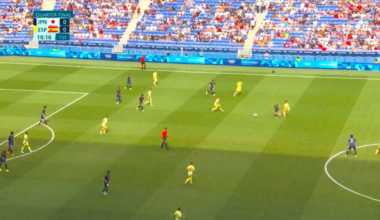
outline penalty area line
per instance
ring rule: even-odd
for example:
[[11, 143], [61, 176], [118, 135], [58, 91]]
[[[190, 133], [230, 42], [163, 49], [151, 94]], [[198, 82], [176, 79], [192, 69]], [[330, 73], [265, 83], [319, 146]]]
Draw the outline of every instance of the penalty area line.
[[[347, 76], [347, 77], [325, 76], [319, 76], [297, 75], [285, 75], [271, 74], [249, 73], [235, 73], [231, 72], [227, 73], [220, 72], [198, 71], [192, 71], [172, 70], [162, 69], [159, 71], [165, 71], [177, 73], [196, 74], [208, 74], [227, 75], [231, 75], [254, 76], [264, 76], [273, 77], [292, 78], [296, 78], [327, 79], [331, 79], [354, 80], [361, 80], [376, 81], [380, 81], [380, 78], [353, 77]], [[2, 62], [1, 64], [21, 65], [42, 66], [60, 67], [73, 68], [96, 69], [119, 70], [130, 70], [131, 68], [128, 69], [124, 68], [101, 66], [86, 66], [64, 65], [51, 64], [35, 63], [30, 63], [10, 62]]]
[[[326, 174], [330, 179], [331, 180], [340, 187], [350, 192], [362, 197], [369, 199], [373, 201], [380, 202], [380, 199], [378, 199], [362, 194], [351, 189], [347, 187], [340, 183], [332, 177], [328, 171], [328, 166], [331, 161], [338, 156], [346, 152], [346, 150], [343, 150], [330, 157], [326, 162], [324, 168]], [[358, 145], [357, 149], [366, 147], [375, 146], [379, 144], [377, 143], [373, 144], [371, 144], [359, 146]]]
[[[41, 125], [43, 125], [50, 130], [52, 134], [52, 138], [50, 139], [48, 143], [38, 148], [32, 152], [17, 156], [7, 159], [9, 160], [13, 160], [18, 158], [23, 157], [30, 154], [38, 151], [41, 150], [47, 146], [54, 140], [55, 136], [54, 130], [48, 126], [43, 124]], [[52, 118], [51, 117], [63, 110], [72, 105], [83, 98], [89, 94], [87, 93], [82, 93], [83, 95], [71, 102], [67, 104], [61, 108], [52, 113], [48, 116], [47, 115], [46, 119]], [[39, 124], [39, 122], [37, 122], [16, 134], [15, 133], [15, 137], [16, 137], [35, 126]], [[5, 144], [6, 142], [7, 144], [7, 140], [0, 143], [0, 146]], [[35, 91], [34, 89], [33, 91]]]
[[41, 150], [46, 147], [53, 142], [53, 141], [55, 137], [55, 133], [53, 129], [46, 125], [42, 124], [44, 126], [51, 131], [51, 135], [52, 135], [50, 140], [45, 144], [40, 147], [35, 149], [36, 150], [32, 150], [32, 152], [25, 153], [17, 156], [12, 157], [6, 160], [12, 160], [26, 156], [39, 151], [40, 150]]

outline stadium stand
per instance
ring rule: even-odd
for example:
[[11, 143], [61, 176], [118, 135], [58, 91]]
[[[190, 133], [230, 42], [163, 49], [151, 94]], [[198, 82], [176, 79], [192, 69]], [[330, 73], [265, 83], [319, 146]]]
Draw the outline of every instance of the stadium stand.
[[[120, 38], [123, 34], [136, 11], [139, 1], [137, 0], [96, 1], [82, 0], [57, 0], [53, 10], [72, 10], [74, 13], [74, 17], [70, 24], [70, 38], [73, 43], [72, 45], [61, 45], [57, 42], [54, 49], [63, 50], [74, 50], [92, 52], [96, 52], [111, 53], [114, 46], [118, 43]], [[52, 48], [51, 42], [42, 42], [42, 46], [40, 43], [40, 48], [44, 49], [48, 49]]]
[[[71, 43], [61, 44], [57, 42], [40, 42], [39, 49], [76, 50], [81, 51], [110, 53], [116, 45], [124, 48], [118, 51], [133, 55], [165, 55], [197, 57], [202, 56], [213, 58], [236, 58], [237, 50], [248, 47], [260, 54], [255, 59], [273, 58], [272, 54], [264, 56], [267, 50], [279, 49], [289, 51], [310, 51], [314, 52], [333, 51], [348, 51], [352, 52], [377, 51], [380, 46], [380, 0], [307, 0], [273, 0], [269, 3], [265, 0], [228, 0], [224, 1], [208, 0], [148, 0], [142, 10], [140, 0], [114, 0], [106, 1], [84, 0], [56, 0], [53, 10], [74, 10], [74, 17], [71, 22]], [[33, 10], [41, 10], [43, 0], [5, 0], [0, 2], [2, 31], [0, 40], [23, 40], [24, 43], [31, 40], [33, 35], [32, 16]], [[247, 38], [249, 31], [253, 32], [252, 40]], [[5, 48], [14, 46], [15, 44], [0, 45]]]
[[[253, 23], [250, 21], [255, 20], [255, 9], [258, 5], [256, 1], [252, 0], [244, 1], [227, 1], [223, 2], [211, 0], [210, 1], [198, 0], [164, 0], [162, 1], [153, 1], [148, 10], [143, 11], [144, 15], [135, 30], [130, 36], [129, 45], [151, 45], [173, 47], [171, 46], [182, 47], [188, 47], [199, 48], [198, 52], [189, 53], [188, 56], [198, 56], [199, 52], [204, 48], [217, 48], [224, 49], [229, 48], [240, 49], [244, 43], [248, 33]], [[152, 54], [162, 55], [167, 51], [148, 51]], [[236, 57], [236, 52], [229, 54], [225, 54], [225, 57]], [[169, 51], [174, 55], [180, 55], [181, 52], [177, 51]], [[124, 53], [133, 52], [134, 52], [126, 49]], [[205, 52], [205, 56], [212, 55]], [[142, 50], [136, 52], [140, 54]], [[264, 9], [258, 8], [258, 11]]]
[[378, 50], [379, 42], [378, 38], [380, 35], [378, 16], [379, 18], [379, 2], [375, 1], [365, 1], [357, 0], [349, 2], [343, 0], [339, 1], [328, 0], [308, 1], [275, 1], [271, 2], [267, 16], [256, 35], [253, 47], [255, 49], [261, 48], [309, 50], [321, 51], [332, 50], [347, 50], [355, 52], [366, 50]]
[[27, 2], [24, 0], [2, 0], [0, 3], [0, 10], [1, 36], [1, 40], [31, 40], [33, 32], [33, 28], [32, 11], [36, 10], [40, 10], [42, 6], [42, 1], [35, 0], [31, 0]]

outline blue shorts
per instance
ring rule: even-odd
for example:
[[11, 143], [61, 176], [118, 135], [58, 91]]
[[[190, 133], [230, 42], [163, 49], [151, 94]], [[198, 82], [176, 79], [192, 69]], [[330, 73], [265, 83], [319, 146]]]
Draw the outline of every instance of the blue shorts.
[[41, 119], [45, 119], [44, 115], [41, 114]]
[[349, 146], [348, 150], [356, 150], [356, 146]]
[[121, 96], [119, 95], [118, 94], [117, 99], [121, 99]]
[[11, 144], [9, 144], [9, 148], [13, 148], [13, 143]]
[[214, 90], [213, 86], [211, 89], [210, 87], [210, 91], [214, 91]]
[[131, 85], [131, 82], [129, 81], [128, 80], [127, 85]]
[[104, 187], [108, 187], [108, 183], [104, 182]]
[[1, 159], [0, 160], [1, 163], [5, 163], [6, 162], [6, 158], [5, 160]]
[[143, 106], [143, 102], [142, 104], [140, 101], [139, 106]]

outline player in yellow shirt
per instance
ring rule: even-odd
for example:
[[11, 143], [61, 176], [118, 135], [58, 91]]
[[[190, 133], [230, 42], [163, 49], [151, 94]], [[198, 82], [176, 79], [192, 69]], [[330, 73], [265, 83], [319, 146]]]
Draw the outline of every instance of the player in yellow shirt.
[[108, 121], [108, 116], [107, 116], [103, 119], [102, 124], [102, 125], [100, 133], [101, 135], [105, 135], [106, 131], [107, 131]]
[[179, 207], [175, 212], [174, 214], [175, 220], [180, 220], [185, 218], [183, 216], [182, 218], [181, 208]]
[[284, 102], [284, 104], [283, 109], [284, 107], [283, 114], [284, 118], [286, 118], [288, 113], [290, 109], [289, 105], [286, 99]]
[[29, 142], [30, 142], [28, 138], [28, 134], [27, 130], [24, 134], [24, 140], [22, 146], [21, 153], [23, 154], [24, 147], [27, 147], [31, 153], [32, 151], [30, 147]]
[[148, 92], [148, 97], [146, 102], [144, 103], [147, 104], [149, 103], [151, 107], [152, 105], [153, 107], [152, 100], [152, 88], [150, 88], [150, 90]]
[[221, 108], [220, 99], [220, 97], [218, 97], [214, 103], [214, 108], [213, 106], [212, 111], [216, 111], [219, 110], [223, 112], [225, 111]]
[[214, 103], [214, 107], [219, 103], [220, 99], [220, 97], [218, 97]]
[[189, 182], [191, 183], [189, 184], [193, 184], [192, 179], [193, 173], [195, 170], [195, 168], [192, 162], [191, 162], [189, 166], [187, 167], [187, 171], [188, 173], [186, 181], [183, 183], [186, 184]]
[[237, 84], [236, 90], [234, 94], [234, 96], [240, 95], [242, 90], [242, 80], [239, 80]]
[[158, 74], [156, 70], [154, 70], [153, 75], [153, 85], [157, 86], [158, 78], [157, 74]]

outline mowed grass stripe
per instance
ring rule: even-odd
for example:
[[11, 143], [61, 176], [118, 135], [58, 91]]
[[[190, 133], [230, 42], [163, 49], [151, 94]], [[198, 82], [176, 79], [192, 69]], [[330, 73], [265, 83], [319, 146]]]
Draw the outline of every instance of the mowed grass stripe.
[[[319, 219], [323, 216], [328, 216], [331, 218], [336, 215], [341, 216], [342, 219], [357, 219], [361, 216], [366, 216], [366, 219], [378, 219], [380, 213], [377, 208], [379, 203], [361, 197], [341, 188], [330, 180], [326, 175], [322, 175], [301, 219]], [[379, 165], [379, 156], [374, 156], [377, 146], [363, 148], [358, 150], [358, 156], [356, 159], [352, 154], [347, 158], [342, 154], [329, 163], [329, 172], [336, 180], [348, 187], [360, 193], [376, 198], [380, 199], [380, 194], [377, 186], [380, 180], [379, 176], [374, 174], [378, 173]], [[367, 81], [348, 119], [333, 149], [332, 154], [346, 149], [346, 143], [350, 134], [354, 135], [361, 145], [376, 143], [379, 141], [378, 129], [380, 126], [380, 117], [378, 113], [380, 110], [378, 103], [378, 98], [380, 94], [377, 83], [371, 81]], [[322, 205], [325, 198], [329, 198], [330, 202], [336, 204], [337, 208], [332, 210], [327, 207]], [[346, 208], [354, 205], [361, 208], [349, 213]], [[349, 99], [346, 101], [350, 102], [353, 100]]]
[[[8, 65], [6, 65], [7, 71], [11, 71], [13, 68], [19, 73], [5, 80], [0, 81], [0, 88], [23, 89], [28, 89], [43, 90], [44, 87], [51, 84], [60, 79], [79, 70], [79, 68], [60, 68], [41, 66], [26, 69]], [[8, 102], [8, 104], [2, 107], [2, 111], [14, 109], [12, 114], [24, 111], [31, 114], [28, 116], [24, 116], [20, 121], [15, 117], [11, 117], [5, 120], [4, 124], [10, 124], [8, 133], [12, 130], [18, 133], [17, 129], [22, 130], [29, 126], [31, 121], [33, 123], [39, 119], [39, 115], [43, 106], [48, 104], [41, 104], [38, 108], [37, 105], [32, 103], [21, 109], [19, 102], [30, 100], [39, 97], [42, 99], [49, 99], [54, 94], [27, 92], [13, 92], [9, 91], [11, 96], [17, 93], [13, 102]], [[5, 189], [14, 183], [23, 179], [24, 175], [28, 173], [28, 169], [20, 169], [20, 172], [12, 173], [10, 178], [5, 181], [1, 184], [2, 188]], [[42, 131], [36, 131], [33, 138], [33, 131], [30, 131], [32, 143], [38, 144], [45, 143], [46, 138], [38, 138], [45, 134], [51, 137], [50, 132]], [[65, 104], [59, 105], [52, 104], [50, 107], [50, 111], [55, 111]], [[29, 169], [42, 163], [42, 160], [36, 160], [29, 168]], [[70, 101], [78, 97], [68, 93], [68, 95]], [[17, 137], [16, 144], [20, 145], [21, 141]], [[15, 150], [19, 151], [19, 148], [15, 146]], [[26, 127], [22, 126], [23, 123]], [[36, 114], [33, 114], [34, 110]], [[20, 152], [16, 152], [17, 155]], [[12, 164], [16, 161], [12, 161]], [[32, 155], [28, 157], [33, 157]]]
[[[331, 152], [331, 148], [335, 143], [363, 88], [365, 81], [351, 81], [331, 80], [327, 81], [315, 78], [298, 102], [291, 109], [290, 116], [277, 130], [249, 170], [229, 200], [223, 208], [219, 216], [232, 219], [236, 218], [251, 219], [255, 218], [266, 219], [297, 219], [301, 218], [308, 202], [318, 182], [320, 175], [324, 175], [323, 168], [326, 159]], [[250, 198], [250, 203], [241, 202], [240, 194]], [[256, 212], [244, 212], [250, 207], [255, 207]], [[253, 188], [266, 190], [251, 190]]]
[[[0, 71], [0, 75], [6, 75], [14, 70], [14, 74], [11, 73], [12, 77], [0, 77], [5, 79], [0, 81], [0, 88], [20, 89], [24, 89], [26, 88], [30, 89], [39, 90], [49, 85], [62, 78], [79, 70], [81, 68], [77, 68], [63, 67], [61, 68], [45, 66], [32, 66], [26, 67], [21, 65], [21, 67], [16, 65], [2, 65], [2, 69], [3, 68], [7, 70], [6, 72]], [[28, 96], [33, 92], [23, 92], [19, 94], [13, 93], [12, 92], [12, 96], [15, 96], [15, 101]], [[12, 102], [4, 102], [0, 104], [2, 108], [6, 107], [12, 104]]]
[[16, 76], [17, 75], [35, 67], [36, 66], [30, 65], [23, 65], [5, 64], [0, 64], [0, 82], [11, 78]]
[[[196, 185], [193, 186], [198, 190], [190, 190], [186, 192], [186, 196], [179, 197], [181, 204], [189, 217], [196, 219], [221, 219], [229, 220], [230, 218], [218, 215], [223, 208], [225, 204], [262, 150], [281, 124], [287, 122], [282, 118], [275, 119], [273, 116], [273, 107], [270, 103], [278, 103], [282, 101], [279, 97], [285, 96], [296, 103], [313, 80], [308, 79], [290, 80], [285, 81], [268, 77], [266, 77], [241, 101], [231, 114], [230, 113], [199, 146], [189, 157], [198, 162], [196, 177]], [[251, 201], [247, 197], [241, 196], [240, 203], [248, 203]], [[250, 87], [252, 82], [245, 80], [245, 86]], [[253, 117], [253, 112], [259, 113], [259, 117]], [[290, 86], [293, 91], [288, 91]], [[216, 185], [220, 190], [215, 190]], [[209, 152], [205, 154], [206, 148]], [[183, 169], [179, 171], [183, 173]]]
[[[94, 128], [89, 128], [88, 132], [63, 149], [52, 158], [47, 161], [50, 163], [59, 162], [65, 165], [60, 172], [64, 174], [71, 175], [75, 179], [80, 179], [80, 183], [75, 182], [72, 186], [77, 186], [67, 192], [57, 196], [59, 201], [54, 212], [49, 217], [56, 219], [63, 219], [74, 216], [83, 216], [83, 218], [100, 219], [101, 214], [108, 210], [113, 210], [110, 218], [119, 218], [122, 216], [132, 215], [136, 208], [145, 201], [146, 197], [144, 192], [150, 189], [142, 188], [135, 190], [136, 187], [141, 187], [145, 177], [140, 175], [136, 168], [144, 167], [146, 161], [140, 160], [136, 163], [132, 163], [138, 158], [147, 158], [160, 152], [154, 150], [154, 148], [140, 146], [136, 144], [144, 135], [144, 133], [148, 133], [159, 123], [172, 113], [185, 102], [206, 83], [209, 81], [209, 75], [194, 79], [188, 78], [193, 82], [191, 85], [193, 89], [184, 89], [184, 93], [174, 93], [169, 101], [172, 99], [177, 100], [175, 107], [172, 103], [172, 109], [168, 110], [158, 118], [154, 113], [155, 107], [148, 109], [144, 113], [136, 111], [137, 95], [131, 101], [116, 105], [113, 99], [114, 95], [112, 95], [112, 105], [123, 109], [110, 115], [110, 132], [105, 136], [101, 137], [99, 134], [99, 121]], [[104, 199], [100, 192], [102, 187], [101, 179], [107, 169], [112, 170], [113, 175], [112, 186], [110, 194], [115, 202], [104, 204]], [[145, 132], [134, 131], [130, 124], [125, 120], [125, 115], [129, 115], [130, 120], [134, 120], [139, 121], [139, 119], [148, 118], [150, 122], [145, 128]], [[166, 83], [167, 80], [177, 82], [177, 75], [172, 75], [168, 73], [159, 74], [160, 79], [160, 84], [156, 89], [155, 95], [159, 95], [160, 86], [166, 87], [171, 85]], [[64, 159], [70, 157], [74, 164], [66, 164]], [[59, 175], [54, 175], [56, 179], [66, 179]], [[130, 140], [126, 140], [123, 136], [129, 134]], [[109, 102], [103, 107], [108, 108]], [[106, 90], [99, 88], [98, 92]], [[185, 77], [184, 82], [189, 83]], [[159, 142], [159, 134], [157, 134], [157, 139]], [[118, 211], [123, 209], [123, 214]], [[151, 85], [150, 79], [147, 85]], [[171, 80], [172, 76], [176, 80]], [[46, 162], [44, 167], [48, 166]], [[136, 134], [136, 138], [132, 137]], [[118, 144], [115, 140], [119, 140]], [[75, 152], [74, 156], [71, 152]], [[167, 74], [166, 78], [163, 76]], [[120, 121], [124, 123], [117, 123]]]
[[[213, 131], [248, 95], [260, 82], [263, 78], [258, 76], [251, 84], [244, 87], [243, 95], [239, 97], [233, 96], [237, 81], [241, 78], [234, 76], [222, 76], [220, 75], [215, 78], [216, 86], [216, 96], [209, 96], [204, 94], [207, 89], [207, 84], [192, 97], [180, 108], [158, 126], [157, 125], [156, 133], [166, 125], [170, 130], [171, 139], [169, 143], [172, 151], [166, 153], [164, 158], [165, 162], [160, 165], [161, 172], [157, 175], [151, 175], [147, 181], [154, 182], [150, 197], [135, 213], [132, 219], [165, 219], [170, 218], [175, 207], [180, 206], [184, 208], [189, 204], [183, 200], [191, 200], [196, 197], [197, 192], [191, 193], [191, 186], [184, 186], [183, 183], [186, 178], [186, 167], [192, 160], [199, 169], [202, 163], [207, 163], [204, 159], [211, 153], [198, 148], [200, 145]], [[220, 95], [222, 107], [226, 112], [211, 112], [211, 108], [215, 100]], [[152, 146], [155, 142], [158, 148], [159, 143], [151, 137], [147, 136], [141, 141]], [[189, 156], [198, 154], [202, 155], [200, 161], [195, 161]], [[194, 190], [207, 187], [199, 182]], [[205, 213], [199, 210], [205, 207], [197, 206], [199, 213]], [[216, 151], [216, 155], [220, 155], [226, 158], [226, 154], [218, 154]], [[243, 81], [248, 80], [248, 77], [241, 77]], [[144, 170], [145, 175], [148, 175], [149, 170]], [[170, 199], [163, 199], [170, 197]]]
[[[67, 166], [70, 162], [71, 154], [76, 155], [83, 152], [82, 157], [86, 158], [86, 152], [84, 152], [81, 144], [75, 145], [74, 148], [69, 148], [76, 139], [86, 133], [90, 128], [96, 124], [100, 125], [102, 119], [104, 114], [93, 120], [86, 120], [84, 124], [91, 127], [83, 126], [80, 119], [86, 119], [90, 115], [102, 109], [97, 106], [93, 108], [87, 104], [89, 101], [95, 104], [104, 101], [98, 97], [91, 100], [86, 99], [92, 95], [88, 95], [86, 98], [81, 100], [53, 117], [50, 125], [53, 129], [56, 128], [56, 138], [51, 147], [45, 149], [37, 154], [33, 154], [20, 160], [12, 161], [12, 165], [14, 164], [16, 172], [17, 177], [13, 181], [9, 182], [2, 194], [8, 195], [10, 201], [15, 204], [18, 197], [10, 196], [16, 190], [21, 194], [25, 196], [23, 200], [28, 201], [30, 210], [39, 218], [47, 218], [58, 207], [68, 199], [72, 194], [77, 192], [79, 185], [75, 182], [66, 185], [66, 190], [56, 191], [54, 187], [46, 189], [40, 178], [41, 172], [50, 177], [44, 179], [47, 184], [61, 188], [65, 185], [69, 174], [71, 180], [78, 179], [86, 174], [88, 167], [82, 169], [73, 166]], [[101, 80], [104, 84], [115, 79], [118, 74], [105, 75]], [[10, 211], [4, 211], [4, 214], [19, 218], [23, 214]], [[55, 156], [62, 153], [62, 149], [70, 150], [70, 154], [63, 154], [57, 157]], [[105, 97], [104, 100], [110, 98], [114, 99], [117, 87], [116, 87], [113, 94]], [[113, 112], [108, 109], [103, 109], [111, 114], [119, 108], [112, 108]], [[36, 197], [41, 198], [41, 202], [37, 203], [33, 203]], [[28, 169], [24, 169], [20, 164], [29, 164]], [[62, 172], [66, 170], [60, 168], [66, 167], [70, 168], [70, 172]], [[28, 179], [28, 187], [22, 187], [25, 183], [25, 179]], [[37, 211], [44, 207], [44, 212]], [[124, 71], [119, 71], [120, 74], [124, 74]], [[60, 181], [63, 185], [57, 186]], [[35, 189], [30, 193], [30, 188]], [[50, 85], [54, 88], [54, 83]], [[56, 80], [61, 80], [65, 77], [58, 79]], [[87, 184], [77, 181], [81, 184]], [[49, 199], [54, 197], [54, 200]]]

